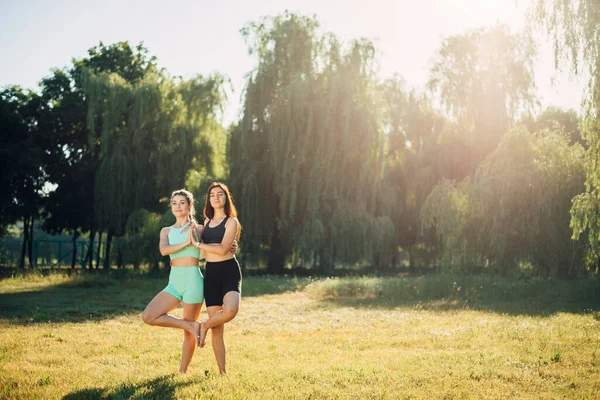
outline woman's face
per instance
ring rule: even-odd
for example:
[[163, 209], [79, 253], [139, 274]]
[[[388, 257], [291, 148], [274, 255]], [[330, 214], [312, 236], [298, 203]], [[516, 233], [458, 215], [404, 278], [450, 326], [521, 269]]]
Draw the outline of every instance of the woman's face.
[[224, 207], [226, 203], [226, 196], [224, 191], [220, 187], [216, 187], [212, 189], [211, 190], [209, 196], [211, 206], [215, 209], [220, 208], [224, 208]]
[[190, 206], [186, 197], [182, 195], [177, 195], [172, 198], [171, 203], [171, 208], [172, 212], [175, 217], [185, 217], [189, 215], [190, 211]]

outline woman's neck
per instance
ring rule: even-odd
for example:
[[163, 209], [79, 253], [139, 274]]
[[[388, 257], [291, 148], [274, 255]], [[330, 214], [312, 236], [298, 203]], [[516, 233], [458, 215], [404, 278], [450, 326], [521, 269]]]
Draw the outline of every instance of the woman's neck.
[[189, 217], [177, 217], [176, 220], [176, 224], [175, 222], [174, 227], [178, 228], [184, 225], [189, 222]]
[[219, 220], [225, 218], [226, 216], [224, 209], [215, 209], [214, 212], [213, 220]]

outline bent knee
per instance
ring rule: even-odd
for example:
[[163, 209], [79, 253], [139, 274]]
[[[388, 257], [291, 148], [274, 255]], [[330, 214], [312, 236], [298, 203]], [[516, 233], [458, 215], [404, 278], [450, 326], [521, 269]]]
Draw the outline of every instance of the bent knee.
[[151, 325], [154, 323], [155, 319], [153, 315], [151, 315], [151, 313], [144, 311], [142, 314], [142, 319], [144, 323]]
[[237, 307], [235, 308], [224, 308], [223, 311], [223, 315], [227, 318], [225, 319], [230, 320], [232, 319], [236, 316], [238, 312], [238, 308]]

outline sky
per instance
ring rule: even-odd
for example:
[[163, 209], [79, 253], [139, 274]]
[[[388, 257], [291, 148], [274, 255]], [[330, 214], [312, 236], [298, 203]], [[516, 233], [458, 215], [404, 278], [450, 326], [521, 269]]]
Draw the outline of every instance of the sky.
[[[256, 21], [265, 16], [274, 16], [287, 11], [316, 16], [321, 25], [321, 33], [332, 32], [345, 42], [364, 37], [373, 40], [378, 50], [381, 78], [390, 77], [395, 73], [403, 77], [409, 86], [421, 91], [428, 79], [434, 56], [445, 37], [466, 33], [470, 30], [501, 23], [508, 25], [513, 33], [522, 30], [526, 23], [525, 12], [530, 0], [299, 0], [192, 1], [120, 0], [51, 0], [0, 0], [0, 55], [0, 86], [17, 84], [29, 89], [37, 89], [39, 81], [54, 69], [70, 65], [72, 59], [85, 57], [88, 49], [101, 41], [106, 44], [127, 40], [133, 45], [142, 42], [170, 74], [186, 77], [217, 72], [229, 77], [234, 92], [230, 94], [224, 117], [226, 124], [235, 120], [240, 110], [240, 98], [244, 85], [244, 77], [254, 67], [254, 59], [250, 56], [240, 30], [247, 22]], [[585, 79], [570, 76], [566, 67], [561, 71], [555, 71], [552, 48], [546, 37], [540, 34], [538, 38], [539, 54], [535, 66], [537, 93], [542, 109], [548, 106], [579, 109], [585, 85]]]

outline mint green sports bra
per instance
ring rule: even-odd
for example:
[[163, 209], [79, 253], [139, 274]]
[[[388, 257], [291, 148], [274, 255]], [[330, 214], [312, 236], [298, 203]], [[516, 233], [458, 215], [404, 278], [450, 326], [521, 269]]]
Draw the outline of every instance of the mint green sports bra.
[[[182, 232], [189, 224], [189, 222], [178, 228], [171, 226], [168, 233], [168, 239], [169, 245], [175, 245], [183, 243], [187, 240], [189, 234], [189, 230]], [[199, 258], [200, 250], [196, 247], [191, 244], [176, 252], [169, 255], [171, 260], [178, 258], [185, 257], [192, 257]]]

